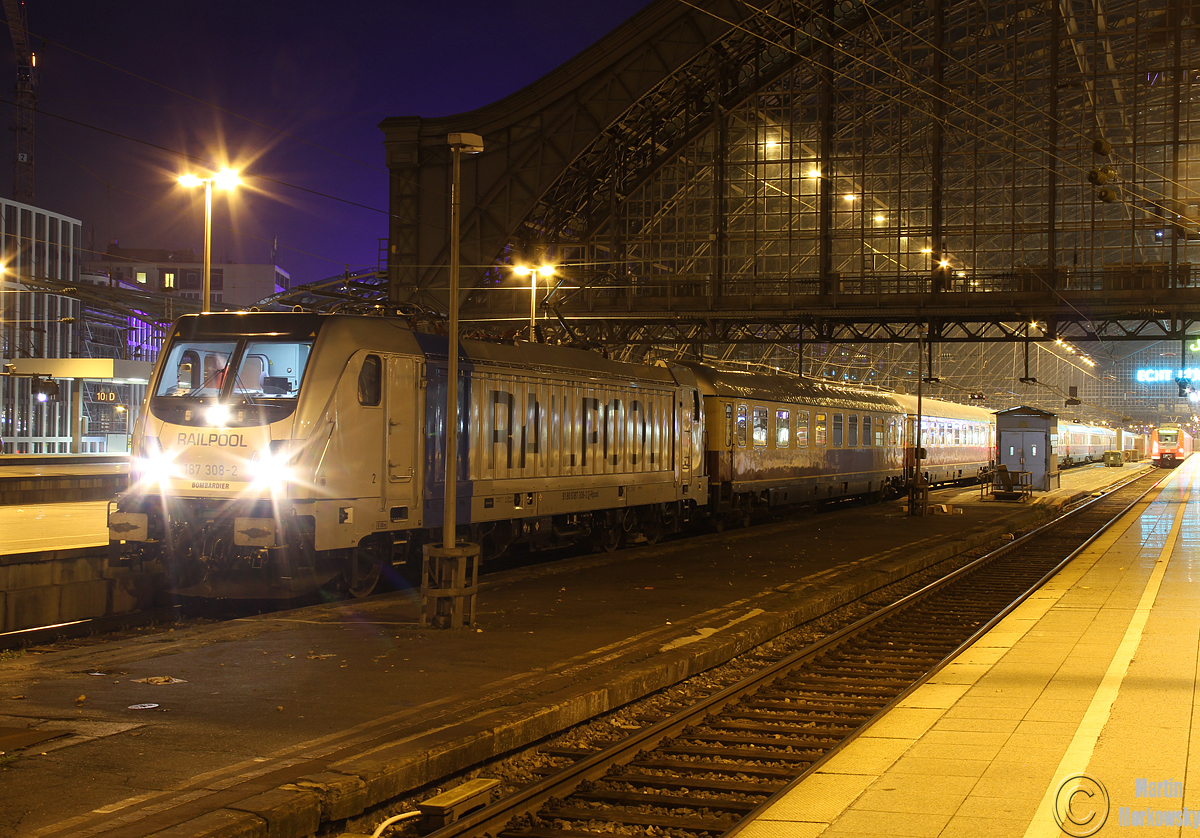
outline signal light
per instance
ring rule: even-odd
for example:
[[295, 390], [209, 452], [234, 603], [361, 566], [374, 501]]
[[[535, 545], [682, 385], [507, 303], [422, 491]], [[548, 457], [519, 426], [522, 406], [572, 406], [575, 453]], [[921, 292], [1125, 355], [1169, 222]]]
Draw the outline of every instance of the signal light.
[[34, 378], [31, 382], [31, 391], [37, 401], [44, 402], [52, 399], [57, 400], [59, 396], [59, 385], [57, 381], [46, 379]]

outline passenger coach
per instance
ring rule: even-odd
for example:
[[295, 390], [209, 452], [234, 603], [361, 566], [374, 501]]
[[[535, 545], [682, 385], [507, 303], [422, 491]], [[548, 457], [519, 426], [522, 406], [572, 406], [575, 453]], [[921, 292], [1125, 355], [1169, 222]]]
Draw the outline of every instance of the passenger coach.
[[[995, 414], [984, 408], [925, 398], [921, 400], [921, 425], [920, 444], [926, 455], [921, 465], [925, 480], [930, 485], [976, 480], [995, 464], [996, 450]], [[914, 475], [918, 398], [912, 395], [898, 394], [892, 396], [905, 412], [905, 479], [911, 479]]]
[[706, 468], [711, 482], [710, 513], [723, 522], [747, 524], [755, 510], [855, 495], [885, 495], [898, 490], [901, 472], [901, 412], [890, 394], [788, 376], [719, 371], [697, 364], [686, 365], [695, 372], [703, 398], [708, 439]]

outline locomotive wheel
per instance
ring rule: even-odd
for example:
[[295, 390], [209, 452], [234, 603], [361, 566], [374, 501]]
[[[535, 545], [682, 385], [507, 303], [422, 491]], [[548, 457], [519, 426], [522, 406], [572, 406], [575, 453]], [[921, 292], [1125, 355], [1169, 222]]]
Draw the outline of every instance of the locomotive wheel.
[[385, 555], [384, 545], [378, 540], [367, 539], [351, 550], [347, 567], [344, 573], [347, 581], [347, 589], [352, 596], [358, 598], [367, 596], [373, 592], [379, 580], [385, 559], [390, 560], [390, 556]]
[[642, 531], [648, 545], [652, 546], [658, 543], [663, 535], [664, 529], [662, 521], [657, 519], [647, 521]]
[[616, 551], [620, 545], [621, 537], [621, 532], [616, 526], [606, 526], [599, 531], [598, 538], [598, 544], [599, 548], [606, 552], [610, 553]]

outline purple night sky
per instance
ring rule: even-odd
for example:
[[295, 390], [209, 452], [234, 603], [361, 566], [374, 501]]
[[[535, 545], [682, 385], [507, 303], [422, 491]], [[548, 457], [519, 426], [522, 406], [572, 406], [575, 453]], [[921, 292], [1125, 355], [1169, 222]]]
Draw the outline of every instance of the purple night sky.
[[[556, 68], [638, 11], [648, 0], [522, 0], [508, 3], [479, 0], [452, 3], [380, 2], [323, 3], [271, 0], [184, 2], [27, 0], [28, 23], [41, 77], [35, 146], [35, 205], [82, 219], [85, 251], [117, 238], [123, 247], [201, 247], [203, 190], [186, 191], [173, 181], [188, 165], [177, 155], [62, 121], [55, 115], [207, 159], [240, 161], [244, 170], [332, 197], [322, 197], [250, 177], [232, 200], [219, 191], [214, 196], [213, 260], [269, 262], [273, 237], [278, 237], [278, 261], [297, 285], [377, 263], [377, 240], [386, 236], [387, 180], [379, 121], [392, 115], [440, 116], [471, 110], [506, 96]], [[12, 196], [12, 132], [0, 131], [0, 186]], [[0, 97], [12, 102], [15, 79], [10, 41], [6, 33]]]

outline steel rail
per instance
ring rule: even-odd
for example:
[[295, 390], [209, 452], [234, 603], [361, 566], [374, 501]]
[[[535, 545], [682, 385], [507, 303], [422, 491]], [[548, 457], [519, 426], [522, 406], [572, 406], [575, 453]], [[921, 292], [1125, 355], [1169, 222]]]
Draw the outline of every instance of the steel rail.
[[[612, 746], [585, 757], [495, 803], [467, 815], [429, 834], [424, 838], [458, 838], [469, 835], [500, 835], [514, 818], [535, 814], [552, 799], [569, 797], [582, 783], [597, 781], [609, 774], [612, 768], [634, 761], [639, 753], [680, 734], [701, 719], [721, 711], [804, 664], [840, 646], [849, 639], [930, 598], [956, 582], [1044, 539], [1049, 532], [1074, 522], [1102, 502], [1111, 501], [1114, 494], [1148, 478], [1141, 474], [1010, 543], [998, 548], [893, 603], [776, 662], [745, 679], [704, 698], [680, 712], [637, 731]], [[1163, 476], [1141, 492], [1096, 529], [1049, 570], [1037, 576], [1036, 581], [956, 647], [868, 717], [856, 730], [861, 731], [953, 659], [1028, 597], [1167, 478]], [[798, 776], [802, 778], [858, 734], [850, 732], [821, 754]], [[680, 808], [704, 809], [705, 798], [680, 798]], [[568, 833], [562, 830], [536, 828], [512, 833], [530, 836]], [[747, 819], [773, 799], [773, 788], [768, 800], [759, 805], [748, 807]]]

